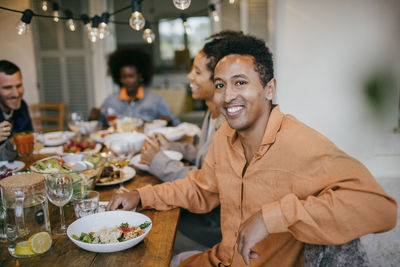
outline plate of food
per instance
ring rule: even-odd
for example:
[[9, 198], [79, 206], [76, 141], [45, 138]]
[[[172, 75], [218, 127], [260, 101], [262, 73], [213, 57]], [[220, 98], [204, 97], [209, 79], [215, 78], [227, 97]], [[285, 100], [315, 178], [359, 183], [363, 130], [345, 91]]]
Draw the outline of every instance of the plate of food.
[[154, 129], [147, 132], [147, 135], [150, 136], [154, 133], [160, 133], [164, 135], [169, 141], [176, 141], [180, 139], [184, 136], [185, 132], [181, 129], [177, 127], [164, 127], [162, 128]]
[[93, 141], [83, 141], [71, 140], [71, 141], [63, 146], [63, 153], [82, 153], [80, 152], [87, 153], [97, 153], [101, 151], [102, 145]]
[[[148, 171], [149, 170], [149, 166], [145, 164], [141, 161], [141, 156], [142, 155], [138, 154], [132, 158], [130, 162], [130, 165], [133, 165], [139, 169], [144, 171]], [[168, 157], [174, 160], [180, 160], [183, 158], [183, 154], [179, 152], [171, 150], [163, 150], [162, 152], [166, 154]]]
[[67, 235], [72, 242], [81, 248], [92, 252], [105, 253], [121, 251], [132, 247], [141, 242], [148, 234], [152, 227], [152, 223], [150, 218], [140, 213], [129, 211], [107, 211], [86, 216], [79, 219], [70, 224], [67, 230]]
[[46, 133], [44, 135], [44, 142], [45, 146], [58, 146], [66, 143], [75, 136], [75, 133], [74, 132], [66, 131], [60, 131], [56, 132], [52, 132]]
[[122, 167], [124, 168], [119, 168], [113, 165], [109, 165], [104, 167], [102, 172], [96, 183], [96, 186], [105, 186], [119, 184], [130, 180], [133, 179], [136, 174], [136, 172], [132, 167], [128, 166]]
[[95, 132], [90, 135], [90, 138], [94, 141], [98, 143], [104, 143], [105, 141], [106, 136], [112, 134], [112, 131], [106, 130], [102, 130]]
[[0, 161], [0, 172], [14, 171], [18, 171], [22, 170], [25, 166], [25, 163], [20, 161]]

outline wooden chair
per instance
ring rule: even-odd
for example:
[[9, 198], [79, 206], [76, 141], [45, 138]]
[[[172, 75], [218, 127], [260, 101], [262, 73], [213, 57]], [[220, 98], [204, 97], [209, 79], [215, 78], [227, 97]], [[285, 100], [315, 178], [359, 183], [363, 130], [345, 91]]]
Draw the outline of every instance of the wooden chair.
[[63, 131], [64, 129], [65, 105], [64, 101], [59, 103], [43, 103], [33, 104], [29, 106], [30, 114], [34, 128], [35, 130], [39, 130], [44, 132], [59, 131]]

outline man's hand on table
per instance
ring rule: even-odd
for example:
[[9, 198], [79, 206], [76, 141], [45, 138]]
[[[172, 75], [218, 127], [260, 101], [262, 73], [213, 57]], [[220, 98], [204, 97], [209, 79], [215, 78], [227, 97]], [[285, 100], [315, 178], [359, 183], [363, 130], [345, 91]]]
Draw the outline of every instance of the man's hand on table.
[[257, 253], [251, 250], [252, 247], [259, 242], [264, 239], [269, 235], [262, 216], [262, 212], [259, 211], [249, 218], [240, 226], [238, 236], [237, 242], [238, 248], [238, 252], [242, 255], [243, 259], [247, 266], [250, 266], [250, 259], [254, 259], [260, 257]]
[[140, 200], [140, 196], [138, 192], [138, 191], [135, 190], [133, 191], [118, 194], [114, 194], [109, 202], [109, 203], [106, 208], [108, 210], [114, 210], [119, 209], [122, 205], [122, 210], [131, 210], [136, 208], [139, 204]]

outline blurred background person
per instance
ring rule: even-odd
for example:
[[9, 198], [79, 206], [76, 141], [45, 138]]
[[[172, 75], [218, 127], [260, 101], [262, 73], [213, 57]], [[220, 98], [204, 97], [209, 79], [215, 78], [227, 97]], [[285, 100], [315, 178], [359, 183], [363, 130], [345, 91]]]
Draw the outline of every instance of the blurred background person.
[[[164, 181], [172, 181], [177, 179], [186, 177], [190, 170], [200, 169], [212, 141], [213, 136], [225, 119], [218, 109], [216, 109], [213, 99], [214, 94], [213, 71], [215, 64], [216, 49], [217, 45], [222, 39], [243, 34], [241, 32], [229, 31], [224, 31], [208, 37], [208, 41], [194, 59], [192, 68], [187, 76], [190, 82], [192, 97], [196, 100], [204, 100], [206, 104], [207, 110], [202, 123], [200, 138], [197, 145], [185, 144], [174, 142], [169, 142], [164, 135], [156, 133], [147, 140], [141, 153], [141, 160], [146, 164], [150, 166], [149, 172], [158, 177]], [[182, 210], [179, 222], [178, 229], [182, 235], [178, 234], [175, 243], [175, 253], [190, 249], [197, 250], [203, 250], [211, 247], [215, 244], [221, 241], [220, 220], [220, 210], [218, 206], [217, 208], [206, 214], [194, 214], [186, 210]], [[191, 165], [186, 166], [180, 161], [171, 159], [161, 152], [161, 150], [173, 150], [181, 152], [185, 160], [189, 161]]]
[[142, 86], [147, 85], [151, 82], [152, 74], [152, 61], [150, 56], [143, 51], [134, 49], [119, 49], [110, 55], [108, 62], [108, 67], [114, 82], [120, 86], [120, 91], [113, 94], [107, 97], [101, 106], [101, 120], [105, 126], [107, 126], [106, 115], [114, 113], [118, 117], [130, 117], [139, 118], [146, 122], [156, 119], [162, 119], [167, 120], [169, 125], [177, 125], [181, 122], [169, 109], [165, 101], [160, 95], [147, 90]]

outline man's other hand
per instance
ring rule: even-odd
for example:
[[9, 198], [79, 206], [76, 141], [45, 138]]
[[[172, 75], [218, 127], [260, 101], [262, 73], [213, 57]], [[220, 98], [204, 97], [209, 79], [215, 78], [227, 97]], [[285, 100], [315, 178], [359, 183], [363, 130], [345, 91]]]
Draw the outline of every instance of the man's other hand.
[[11, 126], [10, 122], [6, 121], [2, 121], [1, 123], [0, 121], [0, 141], [2, 141], [7, 140], [11, 133]]
[[135, 209], [138, 205], [140, 201], [140, 197], [139, 192], [135, 190], [133, 191], [118, 194], [114, 194], [109, 202], [106, 209], [110, 211], [110, 210], [114, 210], [118, 209], [122, 207], [122, 210], [130, 210]]
[[262, 213], [263, 212], [259, 211], [249, 218], [243, 223], [239, 229], [238, 237], [237, 242], [238, 248], [238, 252], [242, 255], [243, 259], [247, 266], [250, 266], [250, 259], [254, 259], [260, 257], [257, 253], [251, 250], [254, 246], [256, 244], [267, 237], [269, 234], [263, 220]]

